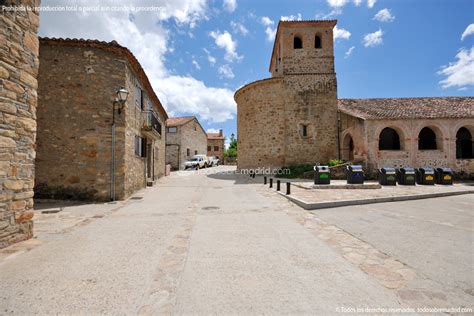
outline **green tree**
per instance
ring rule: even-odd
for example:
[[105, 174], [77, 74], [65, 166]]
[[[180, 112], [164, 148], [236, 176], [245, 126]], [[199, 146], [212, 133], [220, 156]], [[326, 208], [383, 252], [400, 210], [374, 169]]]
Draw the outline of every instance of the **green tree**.
[[231, 134], [230, 138], [230, 142], [229, 146], [224, 152], [224, 156], [228, 158], [236, 158], [237, 156], [237, 139], [236, 139], [234, 134]]

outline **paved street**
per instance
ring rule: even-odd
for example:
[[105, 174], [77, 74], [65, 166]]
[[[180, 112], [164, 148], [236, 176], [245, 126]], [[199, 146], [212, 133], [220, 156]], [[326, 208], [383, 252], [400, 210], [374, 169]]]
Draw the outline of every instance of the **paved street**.
[[379, 307], [401, 308], [418, 307], [473, 307], [473, 228], [474, 222], [473, 195], [407, 202], [371, 205], [306, 212], [255, 181], [223, 171], [232, 171], [233, 167], [219, 167], [195, 172], [179, 172], [160, 180], [156, 186], [139, 192], [133, 199], [115, 204], [70, 206], [55, 214], [38, 214], [37, 239], [10, 248], [0, 253], [0, 314], [102, 313], [122, 314], [332, 314], [352, 308]]

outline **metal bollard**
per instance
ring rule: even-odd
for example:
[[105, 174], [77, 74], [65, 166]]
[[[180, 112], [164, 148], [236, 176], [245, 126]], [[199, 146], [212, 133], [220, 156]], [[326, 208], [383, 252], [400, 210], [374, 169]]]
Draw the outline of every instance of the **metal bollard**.
[[276, 190], [279, 191], [280, 191], [280, 180], [277, 180], [277, 186]]
[[267, 178], [268, 177], [264, 176], [264, 185], [268, 184], [267, 183]]
[[273, 178], [270, 178], [269, 181], [269, 188], [272, 188], [273, 186]]
[[290, 188], [291, 184], [292, 183], [288, 182], [286, 184], [286, 195], [290, 195], [291, 191], [290, 193]]

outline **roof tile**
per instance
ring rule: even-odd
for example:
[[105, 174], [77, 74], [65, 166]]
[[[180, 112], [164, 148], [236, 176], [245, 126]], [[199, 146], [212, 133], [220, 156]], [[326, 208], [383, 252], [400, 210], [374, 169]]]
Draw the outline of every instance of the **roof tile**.
[[385, 98], [363, 99], [338, 99], [338, 107], [341, 112], [357, 117], [368, 120], [381, 119], [423, 119], [446, 118], [470, 118], [474, 117], [474, 97], [426, 97], [422, 98]]

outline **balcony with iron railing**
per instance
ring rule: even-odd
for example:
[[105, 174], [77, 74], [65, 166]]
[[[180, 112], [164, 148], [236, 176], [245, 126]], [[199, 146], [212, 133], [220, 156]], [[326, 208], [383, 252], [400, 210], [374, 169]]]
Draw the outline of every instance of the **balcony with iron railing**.
[[146, 134], [151, 137], [156, 138], [162, 135], [162, 126], [159, 120], [157, 114], [153, 111], [151, 111], [147, 110], [149, 111], [144, 111], [142, 112], [143, 118], [142, 132]]

